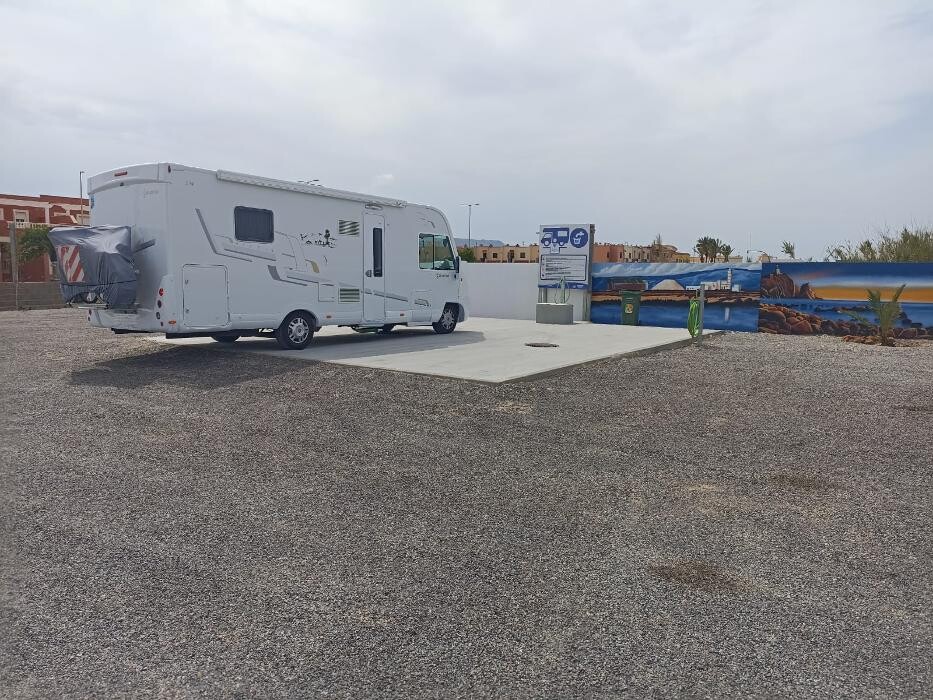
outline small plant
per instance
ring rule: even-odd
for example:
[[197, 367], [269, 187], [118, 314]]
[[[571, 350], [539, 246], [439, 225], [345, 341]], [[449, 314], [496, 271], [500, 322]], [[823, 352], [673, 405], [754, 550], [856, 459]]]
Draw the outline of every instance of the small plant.
[[795, 246], [792, 242], [788, 241], [782, 241], [782, 252], [790, 258], [796, 259]]
[[[895, 320], [899, 317], [901, 310], [898, 300], [907, 285], [903, 283], [894, 293], [890, 301], [882, 301], [880, 290], [866, 290], [867, 294], [868, 307], [878, 318], [879, 339], [882, 345], [890, 346], [894, 344], [891, 334]], [[870, 326], [874, 324], [860, 313], [849, 310], [843, 312], [859, 322]]]

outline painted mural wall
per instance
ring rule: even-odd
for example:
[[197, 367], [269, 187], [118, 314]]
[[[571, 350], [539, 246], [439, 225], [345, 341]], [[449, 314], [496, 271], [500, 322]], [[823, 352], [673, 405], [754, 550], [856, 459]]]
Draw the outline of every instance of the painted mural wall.
[[621, 320], [620, 292], [627, 290], [641, 292], [639, 325], [686, 328], [690, 300], [697, 296], [700, 284], [705, 287], [706, 304], [704, 315], [704, 326], [709, 329], [745, 331], [757, 331], [759, 323], [759, 295], [761, 276], [761, 264], [725, 263], [597, 263], [592, 265], [592, 291], [591, 320], [596, 323], [619, 324]]
[[854, 311], [874, 323], [877, 319], [866, 306], [867, 289], [881, 290], [883, 299], [890, 299], [893, 292], [902, 284], [907, 285], [900, 298], [902, 312], [895, 328], [895, 336], [902, 338], [933, 338], [933, 263], [842, 263], [815, 262], [811, 263], [767, 263], [762, 266], [760, 287], [759, 330], [766, 333], [795, 334], [872, 335], [877, 329], [856, 321], [845, 311]]

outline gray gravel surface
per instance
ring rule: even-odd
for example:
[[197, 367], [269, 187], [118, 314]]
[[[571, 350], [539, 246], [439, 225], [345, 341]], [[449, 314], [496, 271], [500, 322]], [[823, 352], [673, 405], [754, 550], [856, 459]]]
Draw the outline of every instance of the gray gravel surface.
[[170, 347], [86, 327], [79, 311], [0, 313], [0, 696], [9, 697], [86, 696], [261, 697], [638, 696], [920, 697], [933, 689], [931, 486], [933, 454], [933, 345], [894, 349], [845, 344], [837, 339], [733, 334], [652, 356], [601, 362], [540, 381], [496, 386], [190, 347]]

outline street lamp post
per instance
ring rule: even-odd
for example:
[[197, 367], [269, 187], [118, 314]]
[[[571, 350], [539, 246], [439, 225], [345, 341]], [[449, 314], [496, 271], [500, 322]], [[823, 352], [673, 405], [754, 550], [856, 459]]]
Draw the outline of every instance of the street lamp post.
[[472, 248], [471, 239], [471, 227], [472, 207], [479, 206], [479, 203], [468, 203], [464, 204], [461, 204], [461, 206], [468, 206], [468, 247]]
[[81, 170], [79, 173], [79, 200], [81, 208], [81, 224], [84, 225], [86, 221], [86, 214], [84, 204], [84, 194], [83, 187], [85, 171]]

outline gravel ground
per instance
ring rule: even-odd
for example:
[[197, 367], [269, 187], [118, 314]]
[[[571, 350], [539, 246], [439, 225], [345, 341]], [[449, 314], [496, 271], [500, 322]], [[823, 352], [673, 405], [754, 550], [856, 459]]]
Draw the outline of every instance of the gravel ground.
[[933, 344], [894, 349], [845, 344], [837, 339], [731, 334], [695, 346], [638, 358], [602, 362], [539, 381], [496, 386], [155, 343], [87, 328], [79, 311], [0, 313], [0, 505], [0, 694], [4, 697], [87, 696], [607, 696], [620, 694], [673, 696], [920, 697], [933, 687], [931, 480], [933, 469]]

